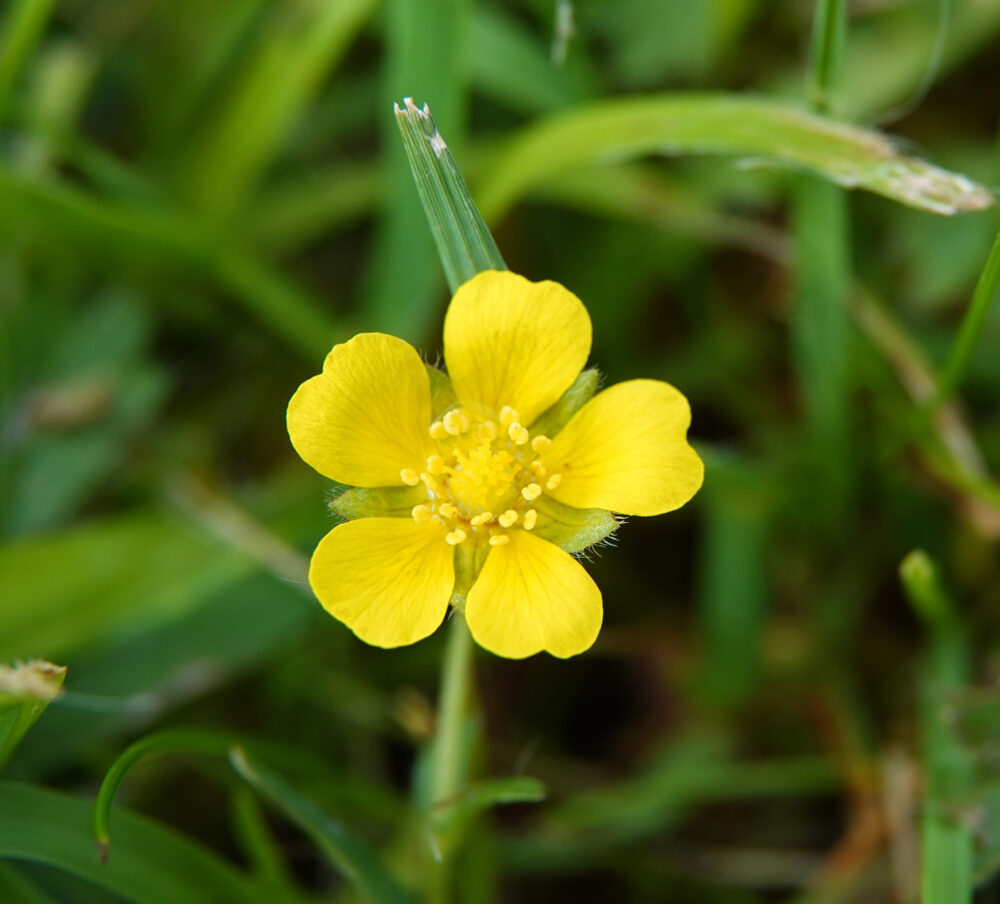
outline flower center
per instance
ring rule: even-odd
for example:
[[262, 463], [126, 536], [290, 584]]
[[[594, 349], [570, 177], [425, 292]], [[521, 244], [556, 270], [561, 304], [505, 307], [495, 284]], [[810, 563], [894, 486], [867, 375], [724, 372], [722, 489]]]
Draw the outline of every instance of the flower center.
[[411, 515], [419, 525], [435, 519], [447, 527], [446, 541], [454, 546], [468, 539], [499, 545], [509, 542], [509, 531], [518, 528], [533, 530], [538, 512], [531, 506], [546, 489], [555, 489], [562, 478], [557, 474], [548, 475], [539, 458], [551, 448], [551, 440], [540, 434], [533, 436], [520, 424], [516, 410], [505, 406], [496, 418], [473, 418], [465, 408], [451, 409], [431, 425], [430, 434], [438, 451], [429, 457], [422, 472], [404, 468], [400, 475], [403, 482], [411, 486], [424, 485], [428, 500], [414, 507]]

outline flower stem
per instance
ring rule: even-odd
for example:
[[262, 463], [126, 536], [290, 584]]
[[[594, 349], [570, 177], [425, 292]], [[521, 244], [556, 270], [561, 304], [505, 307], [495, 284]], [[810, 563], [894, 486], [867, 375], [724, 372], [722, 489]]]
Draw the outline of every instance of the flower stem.
[[451, 817], [451, 805], [467, 783], [472, 743], [468, 731], [472, 684], [473, 642], [463, 615], [456, 611], [451, 618], [448, 640], [442, 665], [437, 731], [432, 755], [429, 802], [429, 827], [439, 865], [433, 880], [432, 901], [443, 902], [448, 900], [451, 855], [458, 842], [459, 826]]

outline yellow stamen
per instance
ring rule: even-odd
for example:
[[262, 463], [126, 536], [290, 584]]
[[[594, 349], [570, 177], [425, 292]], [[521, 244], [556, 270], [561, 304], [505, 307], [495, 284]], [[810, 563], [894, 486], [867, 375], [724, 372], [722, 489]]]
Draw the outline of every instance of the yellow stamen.
[[523, 525], [524, 529], [529, 531], [533, 529], [537, 520], [537, 511], [533, 509], [529, 509], [525, 514], [523, 520]]
[[508, 543], [510, 538], [506, 535], [498, 534], [490, 537], [489, 542], [489, 546], [500, 546]]
[[530, 466], [530, 470], [539, 478], [543, 478], [546, 473], [544, 466], [538, 460], [531, 462]]
[[522, 489], [521, 494], [526, 501], [531, 502], [538, 498], [542, 494], [542, 489], [540, 485], [536, 483], [530, 483]]
[[531, 443], [533, 451], [537, 454], [542, 455], [548, 452], [552, 446], [552, 440], [546, 436], [539, 434], [532, 439]]
[[429, 429], [430, 436], [434, 439], [440, 441], [446, 439], [449, 435], [443, 423], [439, 420], [431, 425]]
[[508, 427], [508, 436], [516, 445], [524, 445], [530, 440], [530, 432], [518, 422], [513, 422]]
[[445, 431], [452, 436], [457, 436], [466, 431], [469, 426], [468, 418], [461, 409], [453, 409], [445, 414], [442, 420]]
[[474, 528], [485, 524], [493, 520], [493, 514], [488, 511], [480, 514], [474, 517], [470, 520], [470, 523]]
[[446, 535], [445, 539], [448, 544], [454, 546], [459, 544], [465, 540], [467, 535], [462, 529], [457, 529], [450, 532]]
[[411, 514], [414, 520], [418, 525], [422, 526], [426, 524], [431, 520], [432, 514], [431, 510], [427, 505], [419, 504], [411, 509]]
[[557, 473], [550, 476], [546, 482], [546, 489], [552, 490], [559, 486], [561, 482], [562, 478], [561, 474]]
[[509, 509], [499, 516], [497, 520], [500, 525], [505, 528], [511, 527], [518, 519], [518, 512], [513, 509]]
[[436, 454], [429, 456], [426, 463], [427, 471], [433, 475], [440, 475], [444, 468], [444, 460], [442, 456]]
[[413, 469], [409, 468], [405, 468], [400, 471], [400, 478], [404, 484], [411, 486], [415, 486], [420, 482], [421, 476]]
[[444, 503], [439, 506], [439, 511], [442, 516], [446, 518], [453, 519], [457, 518], [459, 514], [458, 508], [454, 505], [450, 503]]
[[497, 429], [496, 424], [491, 421], [485, 421], [478, 425], [476, 429], [476, 438], [479, 443], [488, 443], [497, 437]]
[[509, 427], [510, 425], [519, 421], [518, 412], [509, 406], [504, 406], [499, 413], [499, 418], [501, 426], [505, 427]]
[[435, 492], [437, 491], [437, 482], [431, 474], [425, 471], [420, 474], [418, 480], [423, 481], [428, 490]]

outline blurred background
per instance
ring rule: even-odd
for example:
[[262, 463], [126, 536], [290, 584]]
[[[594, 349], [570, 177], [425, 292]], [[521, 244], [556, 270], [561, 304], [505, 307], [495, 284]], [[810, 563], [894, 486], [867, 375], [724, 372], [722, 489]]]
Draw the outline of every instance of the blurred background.
[[[448, 291], [392, 118], [393, 100], [427, 101], [476, 198], [491, 162], [530, 125], [599, 99], [682, 90], [751, 92], [805, 104], [813, 3], [751, 0], [478, 0], [5, 0], [0, 18], [0, 662], [39, 656], [67, 666], [66, 691], [20, 744], [3, 777], [65, 791], [88, 804], [111, 761], [132, 740], [167, 726], [228, 731], [280, 747], [298, 788], [401, 864], [412, 769], [432, 733], [443, 633], [397, 652], [369, 648], [321, 611], [303, 580], [308, 554], [331, 525], [329, 484], [296, 457], [285, 434], [285, 404], [333, 344], [362, 329], [403, 335], [435, 360]], [[995, 210], [940, 217], [864, 193], [834, 194], [847, 222], [830, 221], [830, 255], [801, 241], [810, 207], [803, 175], [730, 157], [595, 160], [528, 192], [490, 225], [509, 267], [533, 279], [557, 279], [585, 300], [595, 324], [593, 359], [609, 383], [640, 376], [668, 379], [690, 398], [693, 436], [708, 465], [704, 490], [680, 513], [630, 522], [586, 564], [605, 595], [605, 627], [594, 649], [572, 660], [476, 658], [485, 745], [480, 773], [537, 775], [551, 790], [547, 802], [500, 809], [471, 835], [459, 864], [463, 900], [490, 902], [909, 902], [917, 900], [919, 820], [931, 805], [961, 828], [984, 902], [997, 900], [1000, 709], [1000, 488], [987, 474], [1000, 465], [1000, 314], [990, 312], [955, 403], [927, 416], [926, 404], [998, 230]], [[992, 0], [861, 0], [851, 3], [843, 82], [831, 115], [889, 131], [907, 152], [996, 186], [1000, 5]], [[119, 800], [239, 866], [250, 862], [238, 779], [220, 761], [184, 756], [159, 759], [132, 774]], [[280, 817], [266, 816], [286, 888], [316, 900], [352, 900], [350, 890], [304, 835]], [[0, 863], [2, 882], [69, 904], [126, 899], [30, 856]], [[898, 580], [900, 561], [919, 546], [937, 563], [951, 603], [946, 628], [913, 612]], [[958, 781], [933, 781], [937, 754], [961, 765]], [[808, 303], [815, 285], [840, 287], [833, 305]]]

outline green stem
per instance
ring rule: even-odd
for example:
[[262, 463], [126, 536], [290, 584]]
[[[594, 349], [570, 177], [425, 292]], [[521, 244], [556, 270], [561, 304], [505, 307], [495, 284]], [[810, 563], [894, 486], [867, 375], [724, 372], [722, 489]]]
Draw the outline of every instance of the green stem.
[[437, 731], [432, 754], [429, 806], [429, 829], [439, 857], [439, 869], [435, 870], [433, 900], [443, 902], [448, 900], [449, 858], [458, 840], [455, 822], [448, 820], [450, 805], [467, 783], [470, 745], [466, 730], [471, 694], [473, 655], [473, 642], [463, 615], [456, 612], [452, 616], [446, 650], [442, 665]]
[[998, 234], [976, 286], [972, 300], [964, 315], [959, 332], [952, 347], [939, 383], [935, 406], [943, 402], [958, 389], [985, 322], [986, 317], [1000, 287], [1000, 234]]

